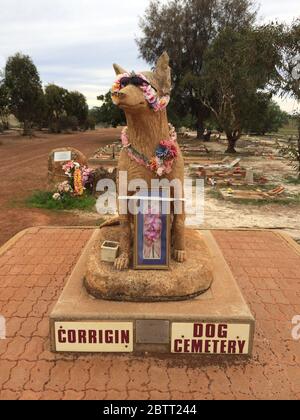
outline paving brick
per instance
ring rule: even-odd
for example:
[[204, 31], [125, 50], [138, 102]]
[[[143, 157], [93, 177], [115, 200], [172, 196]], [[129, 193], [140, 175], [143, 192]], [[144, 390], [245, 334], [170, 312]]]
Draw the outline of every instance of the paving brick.
[[42, 396], [42, 393], [39, 393], [32, 391], [29, 390], [27, 391], [22, 392], [19, 399], [22, 400], [30, 401], [33, 400], [40, 400]]
[[172, 400], [185, 401], [190, 399], [191, 398], [191, 394], [190, 393], [176, 390], [175, 391], [171, 391], [171, 398]]
[[148, 361], [144, 360], [135, 360], [130, 363], [128, 367], [128, 375], [129, 381], [127, 385], [127, 389], [130, 390], [135, 390], [144, 391], [148, 390], [148, 387], [150, 379], [148, 373], [149, 367], [150, 365]]
[[10, 373], [10, 377], [9, 379], [3, 386], [4, 389], [9, 389], [15, 391], [21, 391], [25, 388], [24, 387], [29, 380], [30, 376], [30, 372], [31, 370], [34, 366], [34, 362], [30, 362], [22, 360], [18, 361], [18, 362], [15, 367], [13, 367]]
[[120, 391], [109, 389], [107, 392], [107, 400], [116, 401], [122, 401], [128, 399], [128, 395], [126, 390], [122, 391]]
[[149, 392], [136, 390], [130, 390], [129, 389], [127, 398], [128, 400], [139, 401], [148, 400], [150, 399], [150, 395]]
[[42, 318], [46, 316], [49, 312], [49, 308], [51, 304], [49, 301], [39, 300], [33, 307], [32, 311], [31, 312], [31, 316], [39, 318]]
[[297, 292], [289, 290], [286, 290], [282, 292], [290, 304], [299, 304], [299, 294]]
[[16, 293], [18, 289], [17, 289], [14, 287], [8, 287], [4, 289], [3, 289], [0, 294], [0, 301], [4, 302], [8, 302], [9, 300], [13, 298], [13, 297]]
[[11, 374], [12, 369], [16, 366], [17, 362], [8, 361], [2, 360], [0, 360], [0, 373], [1, 371], [0, 378], [0, 391], [3, 386], [9, 379]]
[[24, 353], [26, 345], [29, 341], [29, 340], [30, 339], [17, 336], [18, 337], [8, 340], [7, 341], [7, 348], [5, 352], [0, 357], [6, 360], [17, 361], [21, 356]]
[[177, 368], [170, 367], [167, 371], [169, 379], [169, 388], [172, 394], [175, 391], [186, 392], [190, 391], [189, 390], [189, 386], [190, 380], [187, 374], [187, 369], [183, 368]]
[[21, 302], [20, 306], [19, 304], [16, 310], [13, 314], [15, 316], [25, 318], [31, 315], [33, 310], [34, 303], [29, 301], [28, 301], [24, 300], [26, 301]]
[[127, 386], [129, 382], [128, 371], [128, 363], [127, 361], [122, 359], [115, 358], [113, 359], [112, 360], [112, 364], [109, 370], [109, 376], [108, 389], [112, 389], [116, 391], [121, 391], [128, 388], [127, 387]]
[[[247, 362], [238, 364], [222, 363], [200, 365], [193, 360], [185, 360], [179, 364], [172, 359], [136, 358], [113, 355], [78, 356], [50, 353], [48, 314], [61, 291], [91, 231], [83, 229], [40, 229], [27, 234], [0, 257], [0, 312], [7, 317], [8, 340], [0, 340], [0, 399], [71, 399], [117, 400], [134, 399], [166, 400], [173, 399], [254, 399], [300, 399], [300, 387], [299, 380], [300, 360], [299, 342], [291, 339], [291, 321], [294, 315], [300, 314], [300, 256], [279, 237], [271, 232], [238, 232], [218, 231], [214, 234], [247, 300], [257, 319], [257, 326], [253, 358]], [[65, 248], [61, 246], [61, 240], [72, 245]], [[43, 274], [33, 274], [37, 266]]]
[[49, 337], [49, 318], [47, 317], [45, 317], [41, 319], [38, 319], [37, 329], [35, 331], [35, 335], [41, 337]]
[[10, 400], [15, 401], [13, 400], [18, 400], [20, 398], [21, 392], [14, 391], [8, 390], [0, 390], [0, 400], [6, 401]]
[[156, 363], [152, 363], [149, 368], [149, 378], [150, 376], [149, 388], [151, 391], [170, 392], [169, 385], [169, 378], [167, 372], [167, 371], [164, 366], [157, 366]]
[[268, 319], [272, 319], [276, 321], [279, 320], [279, 321], [282, 320], [282, 313], [279, 308], [278, 305], [279, 304], [269, 304], [265, 303], [264, 305], [267, 312], [269, 314]]
[[272, 338], [276, 339], [280, 337], [278, 330], [276, 326], [276, 321], [272, 320], [259, 320], [257, 323], [259, 327], [262, 331], [264, 336], [268, 338]]
[[11, 338], [11, 337], [15, 337], [16, 335], [20, 335], [20, 332], [22, 325], [25, 321], [25, 319], [23, 318], [13, 317], [6, 320], [6, 337]]
[[292, 305], [288, 304], [289, 305], [278, 304], [278, 307], [281, 312], [283, 315], [283, 319], [286, 321], [292, 322], [291, 321], [295, 315], [295, 310]]
[[33, 317], [29, 317], [24, 320], [23, 318], [23, 322], [21, 327], [19, 331], [19, 335], [23, 337], [27, 337], [30, 338], [34, 335], [40, 321], [40, 319], [38, 318]]
[[271, 290], [270, 292], [272, 296], [277, 304], [288, 304], [290, 303], [288, 299], [284, 296], [283, 292], [279, 290]]
[[51, 371], [50, 374], [50, 378], [49, 382], [45, 385], [45, 390], [49, 390], [59, 392], [63, 392], [65, 389], [66, 384], [69, 382], [70, 378], [70, 371], [73, 365], [73, 361], [71, 361], [57, 360], [54, 367]]
[[189, 382], [189, 389], [192, 393], [196, 392], [204, 395], [208, 393], [209, 391], [209, 380], [206, 373], [204, 367], [203, 369], [199, 368], [188, 368], [186, 372]]
[[157, 390], [154, 390], [150, 391], [150, 400], [157, 401], [169, 400], [171, 399], [171, 395], [170, 392], [161, 392]]
[[92, 389], [93, 390], [105, 391], [107, 387], [109, 380], [109, 371], [112, 364], [112, 359], [92, 359], [90, 362], [90, 371], [89, 375], [90, 377], [89, 381], [86, 385], [86, 389], [88, 390]]
[[27, 389], [36, 392], [41, 392], [44, 390], [45, 384], [49, 381], [49, 377], [50, 373], [54, 366], [54, 362], [44, 361], [37, 361], [34, 366], [30, 373], [30, 378], [25, 387], [25, 389]]
[[262, 303], [275, 304], [276, 302], [274, 298], [271, 293], [271, 291], [267, 290], [260, 290], [260, 289], [256, 291], [256, 293], [259, 297]]
[[89, 362], [84, 360], [76, 360], [76, 362], [74, 362], [74, 365], [70, 371], [70, 377], [69, 381], [66, 385], [66, 389], [78, 391], [83, 391], [86, 389], [86, 385], [89, 381], [90, 377], [89, 372]]
[[225, 395], [230, 393], [230, 382], [225, 372], [219, 368], [212, 368], [207, 370], [207, 374], [209, 379], [210, 384], [209, 385], [210, 392], [214, 395], [219, 394], [217, 395], [221, 394]]
[[32, 337], [28, 342], [25, 347], [23, 354], [21, 356], [22, 359], [32, 361], [36, 361], [38, 356], [42, 353], [44, 348], [45, 338], [37, 337]]
[[241, 394], [250, 399], [254, 397], [251, 391], [249, 377], [245, 376], [243, 367], [237, 366], [233, 366], [231, 367], [227, 367], [226, 370], [226, 375], [229, 380], [230, 384], [230, 388], [233, 394], [236, 395], [237, 393]]
[[62, 400], [73, 400], [77, 401], [78, 400], [83, 400], [85, 396], [85, 392], [81, 391], [82, 392], [78, 391], [68, 390], [64, 392]]
[[[10, 318], [14, 316], [17, 316], [17, 309], [20, 304], [21, 303], [13, 300], [12, 300], [5, 302], [0, 302], [1, 313], [1, 314], [7, 318]], [[4, 304], [2, 305], [1, 305], [2, 303]]]
[[47, 390], [43, 392], [41, 396], [41, 400], [53, 401], [60, 400], [62, 399], [63, 395], [63, 393], [61, 392], [57, 392], [49, 390]]
[[300, 393], [300, 380], [299, 369], [296, 369], [292, 366], [287, 366], [286, 369], [286, 374], [289, 381], [292, 389], [296, 394]]
[[88, 401], [95, 401], [106, 400], [107, 398], [107, 393], [106, 391], [102, 391], [94, 389], [95, 390], [88, 390], [85, 392], [85, 396], [84, 399]]

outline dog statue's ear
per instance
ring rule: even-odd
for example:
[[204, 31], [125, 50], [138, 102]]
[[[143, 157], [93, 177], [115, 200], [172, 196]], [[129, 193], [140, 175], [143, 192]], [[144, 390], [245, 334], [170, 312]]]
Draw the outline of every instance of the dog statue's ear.
[[117, 64], [113, 64], [114, 69], [116, 73], [116, 75], [120, 75], [121, 74], [127, 73], [127, 71], [122, 68], [122, 67]]
[[169, 95], [171, 92], [172, 83], [171, 80], [171, 70], [169, 66], [170, 58], [169, 60], [169, 55], [165, 51], [158, 60], [155, 71], [154, 70], [154, 75], [158, 83], [163, 94], [164, 95]]

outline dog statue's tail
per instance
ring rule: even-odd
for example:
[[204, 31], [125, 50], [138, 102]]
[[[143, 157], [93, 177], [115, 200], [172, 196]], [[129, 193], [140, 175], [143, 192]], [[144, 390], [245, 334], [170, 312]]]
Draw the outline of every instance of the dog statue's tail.
[[100, 229], [105, 228], [103, 227], [115, 226], [120, 225], [120, 220], [119, 216], [118, 216], [111, 218], [103, 223], [104, 224], [100, 225]]

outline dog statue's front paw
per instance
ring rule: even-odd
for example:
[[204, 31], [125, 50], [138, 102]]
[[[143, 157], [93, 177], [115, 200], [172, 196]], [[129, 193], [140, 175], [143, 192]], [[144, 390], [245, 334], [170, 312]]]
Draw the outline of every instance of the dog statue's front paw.
[[114, 264], [115, 268], [119, 271], [125, 270], [129, 268], [129, 258], [128, 254], [124, 253], [122, 255], [116, 259]]
[[186, 252], [183, 250], [174, 250], [174, 260], [180, 263], [182, 263], [186, 261]]

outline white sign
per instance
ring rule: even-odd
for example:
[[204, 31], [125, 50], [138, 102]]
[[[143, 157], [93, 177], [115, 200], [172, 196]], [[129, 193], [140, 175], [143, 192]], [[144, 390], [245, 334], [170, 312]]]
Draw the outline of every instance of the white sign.
[[71, 161], [72, 159], [72, 152], [70, 151], [65, 151], [61, 152], [55, 152], [54, 155], [54, 161], [57, 162], [62, 162]]
[[241, 355], [247, 355], [249, 352], [249, 348], [251, 328], [250, 324], [206, 323], [173, 323], [172, 328], [171, 349], [172, 353], [199, 354], [212, 354]]
[[133, 322], [55, 322], [55, 334], [56, 352], [88, 352], [95, 353], [116, 352], [125, 353], [133, 352]]

